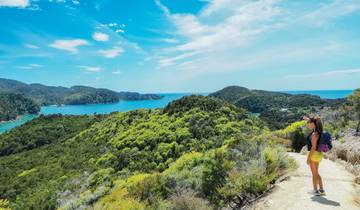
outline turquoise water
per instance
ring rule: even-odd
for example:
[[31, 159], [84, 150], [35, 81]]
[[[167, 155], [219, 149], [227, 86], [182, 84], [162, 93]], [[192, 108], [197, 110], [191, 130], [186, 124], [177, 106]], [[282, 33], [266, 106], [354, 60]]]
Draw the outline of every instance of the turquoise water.
[[[99, 104], [77, 105], [51, 106], [46, 106], [41, 108], [41, 113], [46, 115], [53, 114], [73, 114], [77, 115], [86, 114], [95, 114], [93, 113], [104, 114], [109, 113], [117, 111], [127, 111], [142, 108], [161, 108], [165, 106], [170, 102], [177, 99], [187, 95], [191, 95], [191, 93], [175, 93], [171, 94], [158, 94], [165, 96], [159, 100], [152, 100], [130, 101], [121, 101], [117, 103], [107, 104]], [[332, 99], [345, 97], [352, 93], [352, 90], [321, 90], [319, 91], [280, 91], [292, 94], [311, 94], [320, 96], [322, 98], [328, 98]], [[27, 115], [17, 120], [1, 123], [0, 124], [0, 133], [2, 133], [26, 122], [36, 117], [36, 115]], [[203, 93], [200, 95], [207, 95], [207, 93]]]
[[0, 133], [2, 133], [24, 123], [37, 117], [37, 115], [26, 115], [19, 118], [20, 119], [5, 122], [1, 122], [0, 125]]
[[[171, 94], [158, 94], [165, 96], [159, 100], [150, 100], [128, 101], [121, 101], [117, 103], [107, 104], [99, 104], [77, 105], [51, 106], [47, 106], [41, 107], [40, 113], [45, 115], [54, 114], [72, 114], [76, 115], [89, 114], [95, 114], [93, 113], [101, 114], [105, 114], [117, 111], [126, 111], [133, 110], [141, 108], [161, 108], [165, 106], [170, 102], [177, 99], [187, 95], [191, 95], [191, 93], [175, 93]], [[30, 120], [34, 119], [38, 115], [24, 115], [21, 119], [0, 123], [0, 133], [7, 131]], [[204, 93], [203, 96], [208, 94]]]
[[73, 114], [77, 115], [86, 114], [95, 114], [93, 113], [104, 114], [109, 113], [117, 111], [126, 111], [133, 110], [141, 108], [161, 108], [165, 106], [172, 101], [180, 98], [187, 95], [189, 95], [192, 93], [178, 93], [174, 94], [158, 94], [164, 96], [161, 100], [150, 100], [128, 101], [121, 101], [116, 103], [106, 104], [98, 104], [76, 105], [52, 106], [46, 106], [41, 108], [41, 113], [46, 115], [59, 113], [64, 114]]

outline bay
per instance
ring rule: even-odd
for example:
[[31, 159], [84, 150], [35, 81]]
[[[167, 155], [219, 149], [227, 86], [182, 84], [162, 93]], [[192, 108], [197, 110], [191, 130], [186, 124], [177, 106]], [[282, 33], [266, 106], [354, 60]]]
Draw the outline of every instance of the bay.
[[172, 101], [180, 98], [187, 95], [191, 95], [191, 93], [171, 93], [167, 94], [157, 94], [165, 97], [159, 100], [148, 100], [126, 101], [121, 101], [116, 103], [102, 104], [97, 104], [75, 105], [53, 106], [45, 106], [41, 108], [41, 113], [45, 115], [54, 114], [71, 114], [75, 115], [92, 114], [96, 113], [99, 114], [105, 114], [117, 111], [123, 112], [137, 109], [142, 108], [150, 109], [155, 108], [161, 108], [165, 106]]
[[37, 115], [33, 115], [35, 114], [31, 115], [26, 115], [18, 117], [18, 119], [9, 121], [3, 122], [0, 123], [0, 133], [2, 133], [15, 127], [23, 124], [37, 117]]
[[[165, 93], [163, 94], [157, 94], [164, 96], [162, 99], [156, 100], [148, 100], [126, 101], [121, 101], [116, 103], [104, 104], [95, 104], [77, 105], [49, 106], [45, 106], [41, 107], [40, 114], [48, 115], [53, 114], [75, 115], [92, 114], [106, 114], [118, 111], [123, 112], [143, 108], [149, 108], [149, 109], [165, 107], [168, 103], [172, 101], [180, 98], [184, 96], [190, 95], [193, 93]], [[0, 123], [0, 133], [5, 132], [15, 127], [23, 124], [30, 120], [34, 119], [38, 115], [25, 115], [19, 118], [20, 119]], [[197, 93], [203, 95], [207, 95], [207, 93]]]

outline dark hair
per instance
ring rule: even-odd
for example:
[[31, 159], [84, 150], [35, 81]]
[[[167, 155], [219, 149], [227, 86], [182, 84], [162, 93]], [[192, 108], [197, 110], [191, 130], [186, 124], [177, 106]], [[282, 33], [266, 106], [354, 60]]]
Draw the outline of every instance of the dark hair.
[[314, 117], [309, 117], [308, 122], [310, 123], [314, 123], [315, 127], [314, 131], [315, 130], [320, 136], [322, 134], [323, 130], [323, 125], [320, 117], [318, 116]]

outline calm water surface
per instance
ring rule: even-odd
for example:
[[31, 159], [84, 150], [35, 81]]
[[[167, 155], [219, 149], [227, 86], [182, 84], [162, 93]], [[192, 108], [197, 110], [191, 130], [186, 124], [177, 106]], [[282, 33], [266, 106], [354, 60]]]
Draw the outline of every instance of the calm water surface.
[[[172, 101], [180, 98], [187, 95], [191, 95], [191, 93], [173, 93], [169, 94], [157, 94], [165, 97], [159, 100], [150, 100], [128, 101], [121, 101], [116, 103], [106, 104], [99, 104], [77, 105], [51, 106], [47, 106], [41, 107], [41, 114], [47, 115], [52, 114], [71, 114], [75, 115], [90, 114], [95, 114], [93, 113], [101, 114], [105, 114], [117, 111], [126, 111], [133, 110], [141, 108], [160, 108], [165, 107], [168, 103]], [[0, 123], [0, 134], [22, 124], [37, 117], [37, 115], [25, 115], [19, 119], [11, 121]], [[204, 93], [200, 95], [207, 95], [207, 93]]]

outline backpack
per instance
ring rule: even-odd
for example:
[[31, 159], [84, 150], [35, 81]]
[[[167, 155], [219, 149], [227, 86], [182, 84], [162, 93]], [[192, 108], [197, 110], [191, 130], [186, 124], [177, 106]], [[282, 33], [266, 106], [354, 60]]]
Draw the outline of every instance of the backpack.
[[327, 152], [331, 150], [333, 146], [332, 143], [332, 139], [331, 134], [327, 132], [323, 132], [321, 135], [321, 137], [318, 143], [317, 151], [326, 153]]
[[[323, 132], [322, 133], [320, 139], [319, 139], [316, 151], [322, 152], [325, 153], [329, 151], [333, 148], [332, 142], [332, 138], [331, 134], [325, 131]], [[310, 134], [307, 139], [307, 147], [308, 151], [310, 151], [312, 146], [311, 143], [311, 134]]]

